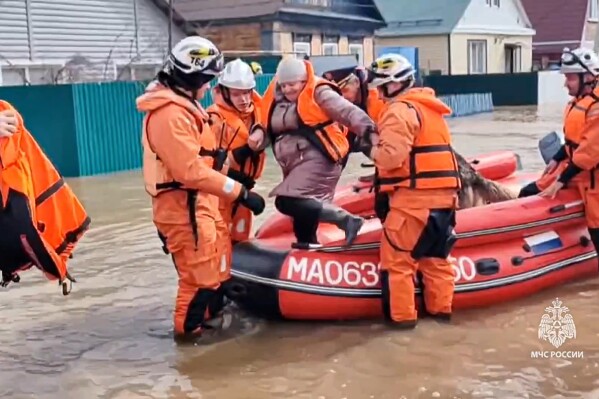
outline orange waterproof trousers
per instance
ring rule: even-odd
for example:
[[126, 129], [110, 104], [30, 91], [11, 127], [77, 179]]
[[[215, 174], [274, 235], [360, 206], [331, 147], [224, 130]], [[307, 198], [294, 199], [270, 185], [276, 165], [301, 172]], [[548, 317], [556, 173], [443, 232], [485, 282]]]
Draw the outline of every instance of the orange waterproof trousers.
[[381, 268], [383, 272], [383, 304], [386, 315], [392, 321], [399, 324], [413, 325], [417, 319], [414, 278], [417, 271], [422, 272], [424, 287], [424, 298], [427, 312], [442, 317], [451, 315], [454, 290], [454, 271], [447, 258], [423, 257], [416, 260], [412, 256], [412, 251], [419, 245], [424, 232], [430, 222], [429, 217], [432, 211], [428, 209], [391, 208], [389, 212], [383, 225], [384, 231], [381, 240]]
[[223, 283], [230, 279], [231, 273], [230, 267], [232, 260], [232, 243], [229, 224], [223, 216], [216, 221], [217, 237], [217, 251], [219, 254], [219, 282]]
[[176, 335], [200, 332], [204, 322], [208, 319], [213, 317], [221, 311], [223, 306], [223, 294], [221, 286], [222, 276], [227, 273], [226, 267], [227, 245], [222, 245], [229, 242], [226, 226], [222, 221], [215, 221], [209, 218], [203, 219], [197, 217], [197, 244], [190, 224], [170, 224], [154, 222], [171, 255], [178, 274], [178, 288], [174, 316], [174, 329]]

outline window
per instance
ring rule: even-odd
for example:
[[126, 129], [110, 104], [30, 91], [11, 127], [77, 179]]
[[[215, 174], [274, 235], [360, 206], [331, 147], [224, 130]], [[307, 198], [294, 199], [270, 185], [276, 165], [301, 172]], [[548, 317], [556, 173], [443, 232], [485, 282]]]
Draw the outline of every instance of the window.
[[468, 68], [469, 74], [485, 74], [487, 71], [487, 40], [468, 40]]
[[338, 55], [338, 44], [334, 43], [326, 43], [322, 45], [323, 51], [323, 55], [329, 55], [327, 56], [334, 55]]
[[357, 59], [359, 65], [363, 65], [364, 59], [364, 45], [363, 47], [364, 38], [362, 37], [350, 37], [352, 36], [348, 37], [349, 48], [349, 53], [355, 55], [357, 55], [358, 59], [358, 61]]
[[338, 50], [339, 36], [335, 35], [323, 35], [323, 46], [322, 44], [323, 55], [336, 55], [338, 54]]
[[293, 52], [297, 54], [296, 55], [297, 57], [302, 58], [306, 55], [310, 56], [311, 54], [310, 47], [310, 43], [302, 42], [294, 42], [293, 45]]
[[363, 65], [363, 45], [361, 44], [349, 44], [349, 53], [355, 55], [357, 55], [358, 59], [358, 61], [357, 59], [359, 65]]
[[521, 54], [521, 46], [513, 45], [506, 45], [504, 49], [505, 55], [505, 73], [516, 73], [522, 71]]
[[588, 18], [593, 20], [597, 20], [599, 16], [598, 15], [598, 1], [596, 0], [589, 0], [588, 13]]
[[293, 33], [293, 52], [296, 53], [296, 57], [303, 58], [305, 55], [310, 56], [311, 54], [311, 34], [299, 34]]

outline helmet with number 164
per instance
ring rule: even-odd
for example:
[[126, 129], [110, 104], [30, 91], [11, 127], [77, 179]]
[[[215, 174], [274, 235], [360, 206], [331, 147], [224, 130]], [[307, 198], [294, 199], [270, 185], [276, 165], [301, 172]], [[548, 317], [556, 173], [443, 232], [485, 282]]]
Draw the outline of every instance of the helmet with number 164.
[[224, 65], [223, 55], [213, 42], [207, 39], [199, 36], [189, 36], [177, 43], [172, 49], [170, 53], [166, 64], [165, 71], [175, 79], [183, 88], [191, 90], [196, 90], [216, 77], [223, 71]]

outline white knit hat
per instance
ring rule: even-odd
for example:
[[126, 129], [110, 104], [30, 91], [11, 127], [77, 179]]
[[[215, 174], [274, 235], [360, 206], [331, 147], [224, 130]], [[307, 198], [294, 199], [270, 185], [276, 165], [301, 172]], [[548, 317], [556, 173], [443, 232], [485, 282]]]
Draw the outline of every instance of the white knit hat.
[[277, 81], [280, 83], [303, 81], [307, 80], [307, 72], [305, 63], [301, 59], [290, 57], [284, 58], [279, 62], [276, 72]]

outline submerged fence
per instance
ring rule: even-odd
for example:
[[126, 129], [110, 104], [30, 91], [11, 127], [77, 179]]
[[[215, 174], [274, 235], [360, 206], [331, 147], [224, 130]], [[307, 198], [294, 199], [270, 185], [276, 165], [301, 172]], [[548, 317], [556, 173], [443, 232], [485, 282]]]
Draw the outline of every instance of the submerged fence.
[[[136, 110], [135, 98], [143, 92], [146, 84], [141, 82], [110, 82], [86, 84], [0, 87], [0, 98], [10, 102], [21, 112], [28, 128], [36, 138], [50, 159], [65, 177], [88, 176], [140, 168], [142, 159], [140, 139], [141, 124], [143, 115]], [[448, 94], [440, 97], [453, 109], [453, 116], [461, 116], [493, 110], [493, 101], [491, 93], [469, 93], [467, 94]], [[257, 80], [257, 91], [264, 93], [273, 75], [260, 75]], [[202, 103], [206, 107], [213, 102], [208, 94]]]

